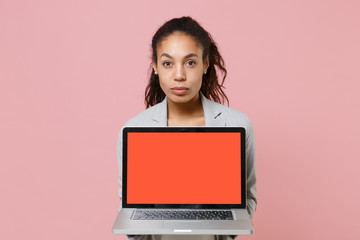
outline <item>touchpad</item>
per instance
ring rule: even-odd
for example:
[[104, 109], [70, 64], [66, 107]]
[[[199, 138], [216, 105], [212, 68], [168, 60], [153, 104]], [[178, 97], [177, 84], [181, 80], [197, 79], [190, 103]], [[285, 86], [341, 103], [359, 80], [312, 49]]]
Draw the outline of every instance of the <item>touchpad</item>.
[[187, 222], [173, 221], [167, 221], [163, 222], [163, 228], [169, 228], [175, 230], [186, 230], [197, 229], [201, 229], [203, 226], [203, 222], [201, 221], [191, 221]]

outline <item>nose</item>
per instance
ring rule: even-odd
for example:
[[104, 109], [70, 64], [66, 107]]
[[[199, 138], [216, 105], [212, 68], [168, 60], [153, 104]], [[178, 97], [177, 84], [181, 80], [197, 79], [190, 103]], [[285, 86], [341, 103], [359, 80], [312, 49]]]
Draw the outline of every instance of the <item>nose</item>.
[[175, 80], [178, 81], [184, 81], [186, 79], [185, 74], [184, 66], [180, 64], [177, 67], [176, 65], [175, 72]]

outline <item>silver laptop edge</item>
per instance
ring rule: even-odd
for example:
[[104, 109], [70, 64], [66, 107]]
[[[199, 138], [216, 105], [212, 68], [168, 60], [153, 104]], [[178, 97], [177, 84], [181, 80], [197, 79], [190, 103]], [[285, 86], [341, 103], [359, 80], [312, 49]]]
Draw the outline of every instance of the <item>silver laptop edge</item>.
[[[125, 127], [123, 130], [123, 200], [122, 208], [119, 210], [118, 215], [112, 228], [113, 234], [140, 235], [205, 235], [246, 235], [253, 234], [253, 227], [250, 218], [246, 209], [246, 188], [245, 133], [245, 129], [240, 127]], [[170, 208], [158, 208], [169, 210], [175, 205], [175, 211], [180, 209], [193, 211], [204, 210], [231, 210], [234, 216], [234, 220], [155, 220], [133, 220], [132, 217], [137, 209], [151, 210], [152, 209], [158, 209], [156, 204], [129, 204], [126, 202], [127, 190], [127, 183], [126, 179], [127, 169], [126, 149], [124, 149], [127, 145], [127, 134], [134, 132], [148, 132], [152, 133], [165, 132], [218, 132], [222, 133], [231, 132], [240, 132], [241, 140], [241, 178], [242, 182], [241, 187], [241, 204], [221, 204], [217, 205], [203, 204], [198, 206], [206, 206], [203, 208], [192, 208], [193, 204], [169, 204]], [[221, 207], [212, 209], [211, 206], [219, 206]], [[166, 204], [161, 205], [166, 207]], [[190, 208], [185, 207], [190, 205]]]

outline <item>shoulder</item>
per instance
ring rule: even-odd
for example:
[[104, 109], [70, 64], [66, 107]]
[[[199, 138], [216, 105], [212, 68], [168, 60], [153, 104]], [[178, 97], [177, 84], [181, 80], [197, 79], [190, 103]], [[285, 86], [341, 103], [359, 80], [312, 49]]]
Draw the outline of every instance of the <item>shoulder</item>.
[[223, 110], [224, 116], [227, 118], [229, 125], [235, 125], [233, 126], [241, 125], [248, 126], [246, 125], [251, 124], [251, 122], [248, 116], [244, 113], [230, 107], [229, 107], [222, 105], [221, 105]]
[[215, 106], [221, 111], [221, 115], [219, 115], [223, 120], [224, 121], [226, 126], [229, 127], [244, 127], [246, 131], [247, 140], [250, 145], [254, 143], [254, 131], [252, 123], [248, 116], [244, 113], [229, 107], [223, 105], [218, 103], [213, 102], [214, 106]]
[[247, 128], [251, 127], [251, 122], [247, 115], [244, 113], [232, 108], [213, 101], [205, 98], [205, 103], [204, 106], [208, 109], [204, 110], [215, 117], [213, 118], [218, 118], [222, 120], [226, 123], [226, 126], [239, 126]]
[[163, 100], [163, 102], [157, 104], [143, 111], [127, 121], [125, 125], [126, 126], [149, 126], [158, 125], [163, 119], [165, 114], [165, 118], [166, 116], [166, 104]]

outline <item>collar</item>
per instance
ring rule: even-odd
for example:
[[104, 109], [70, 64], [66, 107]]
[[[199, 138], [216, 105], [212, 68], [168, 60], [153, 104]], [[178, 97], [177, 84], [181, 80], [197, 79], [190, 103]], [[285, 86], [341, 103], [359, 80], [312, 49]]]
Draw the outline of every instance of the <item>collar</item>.
[[[204, 113], [205, 123], [206, 126], [226, 126], [226, 123], [223, 114], [223, 106], [208, 99], [200, 92], [200, 96]], [[152, 119], [154, 122], [156, 126], [167, 126], [167, 96], [163, 101], [153, 107], [157, 106], [156, 107]]]

